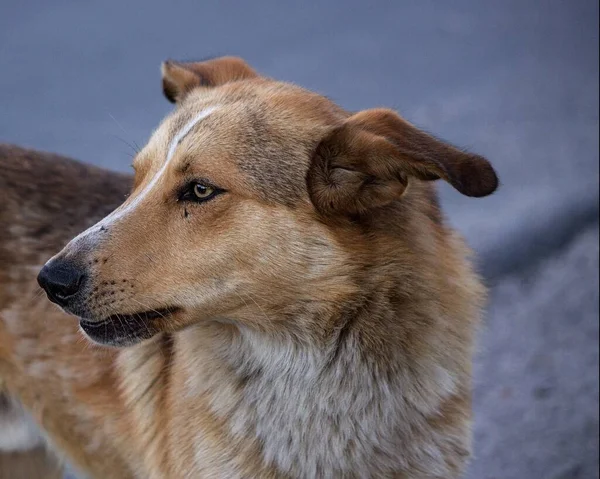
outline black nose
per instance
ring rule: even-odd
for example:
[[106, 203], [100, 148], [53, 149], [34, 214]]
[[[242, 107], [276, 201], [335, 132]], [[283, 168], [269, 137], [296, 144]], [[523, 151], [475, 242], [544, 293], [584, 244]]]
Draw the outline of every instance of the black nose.
[[69, 300], [79, 291], [84, 279], [84, 271], [70, 262], [57, 260], [45, 265], [40, 272], [37, 279], [39, 284], [46, 292], [49, 299], [62, 307], [66, 306]]

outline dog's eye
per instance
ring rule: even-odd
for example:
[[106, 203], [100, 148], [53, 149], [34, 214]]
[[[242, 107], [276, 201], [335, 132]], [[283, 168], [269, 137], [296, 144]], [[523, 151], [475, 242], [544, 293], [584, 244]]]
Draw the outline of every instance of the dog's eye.
[[209, 184], [200, 182], [191, 182], [184, 190], [180, 198], [182, 200], [189, 201], [202, 202], [207, 201], [211, 199], [223, 191]]
[[194, 196], [198, 199], [205, 200], [214, 195], [215, 189], [211, 186], [206, 185], [198, 183], [193, 184], [193, 190]]

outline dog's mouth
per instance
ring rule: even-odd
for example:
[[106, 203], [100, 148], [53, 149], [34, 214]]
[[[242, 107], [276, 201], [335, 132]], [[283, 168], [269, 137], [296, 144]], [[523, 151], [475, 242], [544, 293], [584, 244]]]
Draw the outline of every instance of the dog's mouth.
[[163, 308], [155, 310], [146, 311], [129, 314], [115, 314], [108, 317], [103, 320], [97, 321], [92, 321], [82, 318], [81, 318], [80, 322], [93, 327], [101, 326], [113, 321], [130, 322], [142, 321], [145, 322], [161, 318], [165, 319], [179, 310], [179, 308], [173, 307], [168, 308]]
[[181, 310], [180, 308], [172, 307], [159, 309], [139, 312], [131, 314], [115, 314], [99, 321], [93, 321], [84, 318], [80, 318], [80, 327], [91, 340], [101, 344], [115, 346], [127, 346], [149, 338], [160, 332], [161, 330], [156, 323], [162, 320], [166, 320]]

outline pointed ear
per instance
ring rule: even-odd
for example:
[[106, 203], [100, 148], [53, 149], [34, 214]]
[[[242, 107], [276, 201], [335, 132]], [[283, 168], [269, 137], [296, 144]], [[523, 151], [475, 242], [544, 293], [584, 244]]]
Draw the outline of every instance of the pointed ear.
[[425, 181], [444, 179], [465, 196], [482, 197], [493, 193], [498, 185], [497, 175], [489, 162], [481, 156], [462, 151], [418, 129], [391, 110], [383, 109], [374, 109], [360, 112], [350, 117], [326, 136], [317, 147], [307, 178], [309, 193], [313, 202], [319, 211], [328, 214], [362, 214], [370, 209], [387, 204], [401, 197], [410, 181], [414, 179]]
[[164, 61], [161, 67], [163, 92], [168, 100], [174, 103], [179, 102], [193, 89], [197, 87], [215, 87], [225, 83], [257, 77], [257, 73], [243, 60], [237, 57], [220, 57], [215, 59], [199, 62], [178, 62], [171, 60]]

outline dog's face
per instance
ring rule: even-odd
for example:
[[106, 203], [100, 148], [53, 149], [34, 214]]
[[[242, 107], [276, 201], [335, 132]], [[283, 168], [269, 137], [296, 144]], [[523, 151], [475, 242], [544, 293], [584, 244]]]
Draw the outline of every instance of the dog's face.
[[134, 160], [135, 178], [133, 192], [119, 209], [74, 239], [41, 270], [39, 281], [53, 301], [81, 319], [81, 329], [94, 341], [120, 347], [203, 320], [239, 321], [261, 329], [293, 327], [293, 319], [282, 320], [282, 315], [271, 314], [300, 301], [341, 299], [353, 290], [348, 278], [352, 255], [337, 232], [345, 225], [355, 224], [372, 210], [400, 200], [412, 178], [426, 181], [443, 177], [465, 194], [481, 197], [494, 191], [497, 181], [491, 166], [480, 157], [463, 153], [418, 131], [389, 110], [371, 110], [351, 116], [325, 98], [287, 84], [261, 78], [240, 59], [224, 58], [202, 63], [163, 65], [163, 85], [166, 96], [178, 106], [161, 124]]

